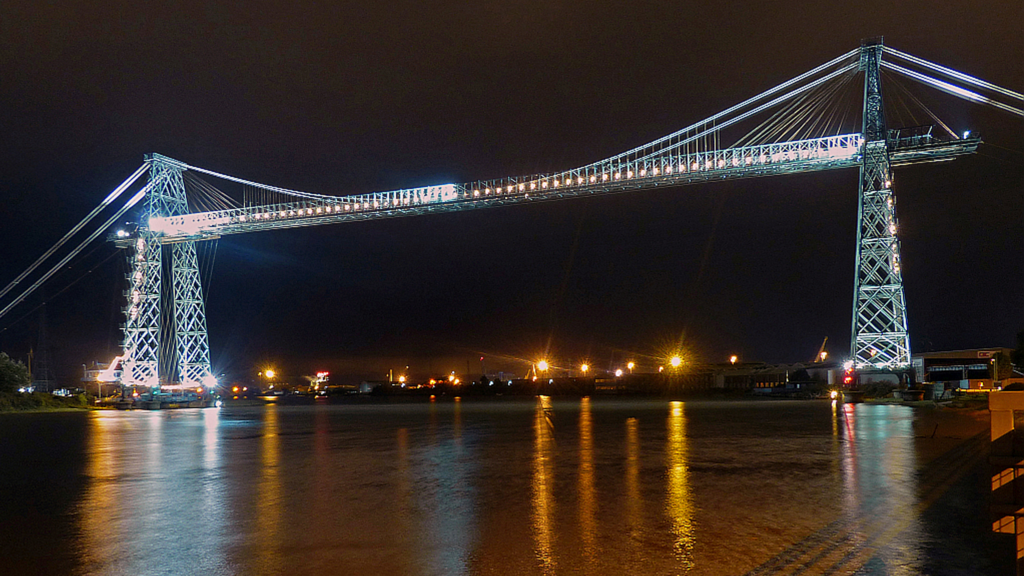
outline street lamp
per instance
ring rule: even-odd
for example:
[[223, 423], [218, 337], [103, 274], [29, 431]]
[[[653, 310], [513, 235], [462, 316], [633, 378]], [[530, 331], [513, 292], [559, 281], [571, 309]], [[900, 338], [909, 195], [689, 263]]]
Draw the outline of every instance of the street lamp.
[[537, 364], [537, 368], [541, 371], [547, 371], [549, 366], [547, 361], [545, 360], [540, 360]]
[[585, 363], [581, 365], [581, 371], [584, 377], [585, 377], [587, 372], [589, 369], [589, 365]]
[[673, 368], [678, 368], [682, 363], [682, 359], [679, 355], [675, 355], [670, 358], [670, 363]]
[[737, 361], [738, 359], [737, 355], [731, 355], [729, 361], [730, 359], [730, 363], [734, 365]]
[[615, 374], [615, 375], [617, 378], [622, 376], [623, 374], [623, 373], [622, 369], [616, 369]]
[[627, 367], [631, 375], [633, 372], [633, 370], [635, 366], [635, 363], [631, 361], [629, 363], [628, 361]]

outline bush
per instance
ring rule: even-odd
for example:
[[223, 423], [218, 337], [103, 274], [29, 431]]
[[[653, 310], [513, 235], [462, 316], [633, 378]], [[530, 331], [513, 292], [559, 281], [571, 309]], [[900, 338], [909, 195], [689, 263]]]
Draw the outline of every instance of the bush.
[[48, 393], [20, 393], [15, 392], [11, 393], [0, 393], [0, 412], [23, 411], [36, 411], [76, 409], [86, 409], [90, 406], [88, 397], [84, 394], [66, 398], [54, 396]]

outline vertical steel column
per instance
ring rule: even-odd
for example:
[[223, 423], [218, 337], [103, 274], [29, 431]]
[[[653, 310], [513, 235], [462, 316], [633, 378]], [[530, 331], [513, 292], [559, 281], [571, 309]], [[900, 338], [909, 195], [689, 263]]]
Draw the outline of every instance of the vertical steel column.
[[157, 386], [159, 382], [158, 357], [160, 336], [161, 245], [148, 230], [140, 228], [139, 236], [135, 239], [133, 247], [129, 254], [129, 289], [127, 293], [128, 302], [125, 310], [126, 318], [122, 359], [122, 382], [128, 385]]
[[882, 103], [880, 71], [883, 44], [879, 41], [866, 43], [861, 47], [860, 66], [865, 75], [862, 158], [859, 187], [859, 210], [856, 255], [856, 265], [851, 337], [851, 358], [858, 369], [904, 370], [910, 365], [910, 349], [895, 211], [895, 198], [893, 194], [886, 126]]
[[172, 245], [172, 266], [174, 301], [174, 312], [178, 374], [181, 383], [187, 386], [212, 385], [211, 378], [210, 357], [205, 314], [205, 309], [195, 242], [189, 241]]

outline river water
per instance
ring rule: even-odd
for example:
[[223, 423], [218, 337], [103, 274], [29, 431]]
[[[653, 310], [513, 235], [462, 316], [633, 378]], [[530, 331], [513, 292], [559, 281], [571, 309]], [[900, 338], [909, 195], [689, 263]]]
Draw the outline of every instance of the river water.
[[407, 574], [411, 575], [510, 574], [1013, 574], [1013, 543], [1008, 537], [991, 534], [987, 508], [987, 414], [881, 405], [837, 405], [826, 401], [672, 402], [660, 399], [557, 399], [543, 398], [391, 404], [241, 407], [195, 410], [0, 415], [0, 574], [290, 574]]

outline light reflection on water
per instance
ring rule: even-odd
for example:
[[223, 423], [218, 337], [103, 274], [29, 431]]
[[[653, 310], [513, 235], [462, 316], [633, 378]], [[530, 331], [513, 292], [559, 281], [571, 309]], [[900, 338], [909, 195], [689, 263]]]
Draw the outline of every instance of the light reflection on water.
[[954, 479], [956, 470], [933, 471], [921, 456], [913, 425], [919, 413], [902, 407], [794, 402], [766, 403], [688, 403], [656, 400], [556, 400], [542, 395], [533, 402], [441, 402], [415, 405], [317, 406], [90, 414], [83, 492], [76, 517], [81, 540], [75, 547], [81, 574], [199, 573], [208, 574], [348, 573], [399, 574], [623, 574], [766, 574], [780, 572], [917, 574], [925, 570], [924, 549], [930, 537], [921, 515]]
[[594, 480], [594, 443], [592, 426], [591, 403], [589, 396], [580, 400], [579, 431], [579, 453], [578, 484], [579, 517], [582, 551], [588, 565], [592, 563], [597, 552], [596, 545], [598, 536], [595, 513], [596, 499]]
[[551, 397], [541, 395], [537, 400], [534, 422], [533, 491], [533, 529], [536, 542], [535, 555], [544, 574], [553, 574], [556, 564], [553, 549], [555, 544], [552, 525], [555, 505], [553, 497], [554, 485], [553, 444], [550, 415], [552, 408]]
[[282, 491], [280, 472], [281, 460], [279, 409], [277, 405], [271, 404], [265, 408], [262, 431], [259, 441], [259, 475], [256, 489], [255, 522], [256, 562], [269, 573], [280, 573], [284, 567], [279, 549], [281, 524], [283, 512]]
[[667, 512], [671, 521], [671, 529], [674, 539], [672, 548], [683, 572], [689, 572], [693, 567], [694, 530], [693, 519], [693, 506], [689, 483], [687, 438], [686, 437], [686, 419], [684, 413], [684, 402], [670, 402], [667, 449], [668, 461]]

